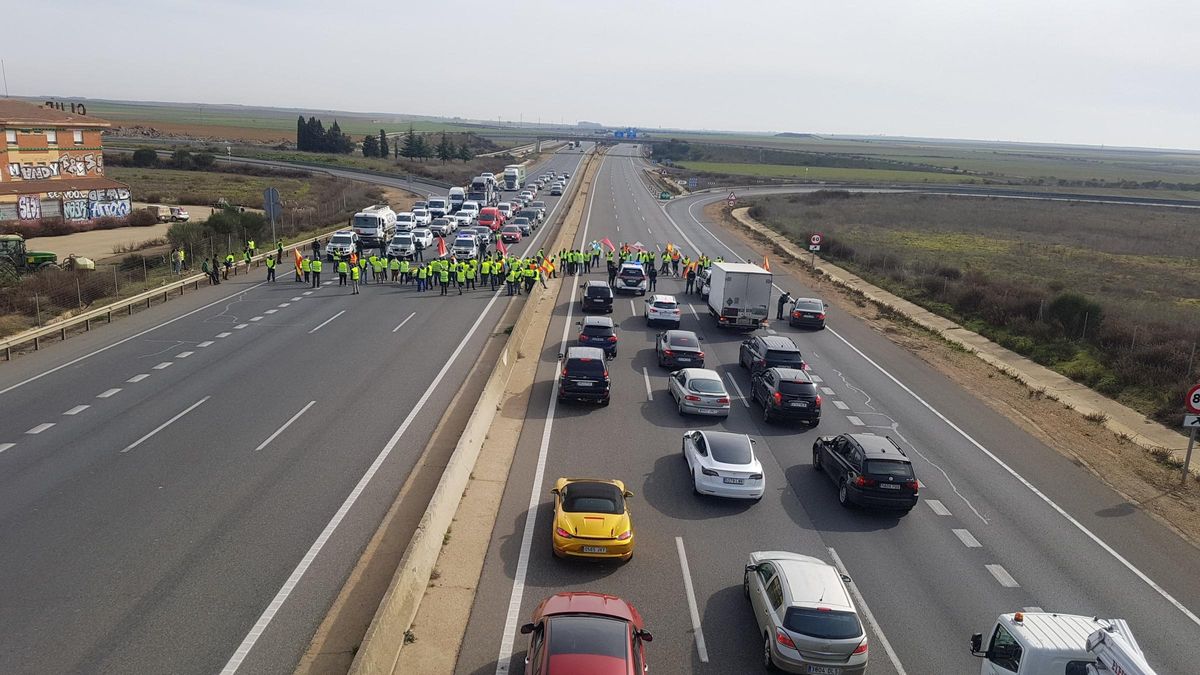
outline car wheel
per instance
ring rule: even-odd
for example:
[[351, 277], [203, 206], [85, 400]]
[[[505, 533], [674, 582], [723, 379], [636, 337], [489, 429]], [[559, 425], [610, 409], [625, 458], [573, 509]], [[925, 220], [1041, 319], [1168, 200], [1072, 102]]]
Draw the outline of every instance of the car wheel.
[[601, 405], [602, 407], [606, 407], [608, 406], [610, 402], [610, 398], [606, 398], [601, 401]]
[[743, 579], [743, 591], [746, 598], [750, 597], [749, 583], [748, 581], [749, 579], [748, 572], [744, 572]]
[[686, 414], [684, 408], [684, 407], [681, 401], [677, 401], [677, 408], [678, 414], [682, 416]]
[[739, 366], [743, 368], [748, 368], [744, 359], [744, 355], [740, 350], [739, 355]]
[[769, 633], [764, 633], [763, 651], [762, 656], [764, 668], [769, 672], [776, 672], [777, 669], [773, 661], [771, 638]]
[[814, 428], [818, 426], [820, 422], [820, 418], [810, 421], [810, 427]]
[[852, 508], [852, 503], [849, 498], [847, 482], [843, 481], [839, 486], [838, 493], [838, 500], [841, 505], [846, 508]]
[[812, 465], [814, 470], [821, 470], [821, 465], [820, 452], [814, 447], [812, 458]]

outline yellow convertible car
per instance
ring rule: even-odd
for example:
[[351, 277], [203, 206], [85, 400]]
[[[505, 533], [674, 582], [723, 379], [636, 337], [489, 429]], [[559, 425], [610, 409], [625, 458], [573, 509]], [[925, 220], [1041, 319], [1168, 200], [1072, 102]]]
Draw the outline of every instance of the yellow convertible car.
[[555, 511], [553, 525], [553, 548], [555, 556], [629, 560], [633, 554], [634, 534], [626, 499], [633, 496], [619, 480], [559, 478], [551, 491], [555, 496]]

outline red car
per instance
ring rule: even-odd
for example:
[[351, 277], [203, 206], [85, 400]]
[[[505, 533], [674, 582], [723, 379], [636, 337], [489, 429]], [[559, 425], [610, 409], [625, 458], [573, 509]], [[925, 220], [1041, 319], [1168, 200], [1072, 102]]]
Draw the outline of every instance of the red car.
[[653, 641], [652, 635], [644, 629], [642, 618], [634, 607], [619, 597], [591, 592], [563, 592], [543, 600], [534, 611], [533, 621], [522, 626], [520, 632], [531, 636], [526, 659], [525, 675], [645, 675], [644, 643]]
[[489, 227], [494, 232], [500, 229], [503, 225], [505, 221], [504, 215], [495, 207], [484, 207], [478, 214], [477, 221], [480, 225]]

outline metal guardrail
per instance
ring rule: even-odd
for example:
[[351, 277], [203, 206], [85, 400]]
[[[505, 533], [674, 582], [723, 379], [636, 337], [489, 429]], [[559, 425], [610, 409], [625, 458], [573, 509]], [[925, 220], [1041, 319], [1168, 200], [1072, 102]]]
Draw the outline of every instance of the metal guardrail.
[[[24, 345], [32, 344], [35, 351], [39, 350], [43, 339], [57, 335], [60, 341], [67, 339], [71, 330], [83, 325], [83, 332], [91, 331], [92, 322], [101, 321], [111, 323], [114, 313], [124, 312], [132, 316], [135, 307], [144, 305], [148, 310], [155, 299], [161, 298], [165, 303], [173, 293], [182, 296], [189, 285], [196, 291], [207, 278], [204, 274], [196, 274], [159, 287], [39, 328], [31, 329], [6, 338], [0, 338], [0, 345], [5, 361], [11, 360], [13, 350]], [[340, 228], [283, 247], [286, 252], [308, 246], [314, 241], [327, 237]], [[242, 269], [249, 273], [250, 264], [242, 258], [231, 268], [235, 275]], [[252, 257], [250, 263], [260, 263], [276, 252], [272, 250]]]

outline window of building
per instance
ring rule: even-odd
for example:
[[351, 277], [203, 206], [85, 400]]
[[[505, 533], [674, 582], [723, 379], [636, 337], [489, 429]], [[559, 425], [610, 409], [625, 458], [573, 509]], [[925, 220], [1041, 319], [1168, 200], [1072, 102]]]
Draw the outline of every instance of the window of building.
[[6, 142], [10, 145], [15, 145], [17, 142], [17, 134], [16, 130], [10, 129], [5, 130]]
[[57, 145], [57, 130], [48, 130], [44, 133], [46, 133], [47, 143], [51, 145]]
[[84, 141], [83, 136], [83, 130], [73, 130], [73, 141], [74, 145], [83, 145]]

